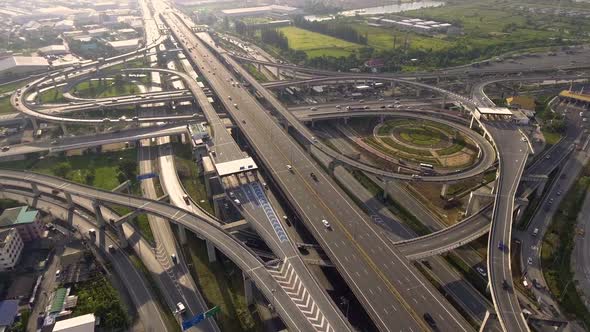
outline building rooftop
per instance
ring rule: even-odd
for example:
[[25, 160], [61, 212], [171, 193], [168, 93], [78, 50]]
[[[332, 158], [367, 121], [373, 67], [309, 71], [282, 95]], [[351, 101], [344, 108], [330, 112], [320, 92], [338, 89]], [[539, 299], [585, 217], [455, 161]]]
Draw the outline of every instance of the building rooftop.
[[116, 49], [118, 48], [133, 47], [138, 45], [140, 39], [135, 38], [135, 39], [122, 40], [118, 41], [112, 41], [108, 43], [110, 46]]
[[494, 107], [490, 108], [484, 107], [478, 107], [477, 111], [478, 110], [480, 114], [485, 115], [512, 115], [512, 111], [510, 109], [503, 107]]
[[75, 331], [83, 332], [90, 331], [94, 331], [94, 326], [96, 322], [96, 319], [93, 313], [84, 315], [68, 319], [56, 322], [56, 323], [53, 329], [54, 332], [59, 331], [74, 331], [73, 328], [76, 328]]
[[19, 300], [5, 300], [0, 302], [0, 327], [6, 327], [12, 325], [17, 314], [18, 310], [18, 306]]
[[525, 96], [511, 96], [513, 97], [508, 97], [506, 100], [507, 104], [511, 106], [518, 106], [525, 109], [530, 110], [534, 110], [536, 105], [535, 103], [535, 99], [533, 97]]
[[565, 90], [558, 94], [562, 97], [566, 97], [575, 99], [586, 102], [590, 102], [590, 95], [586, 94], [581, 94], [566, 90]]
[[59, 51], [63, 52], [67, 51], [66, 47], [63, 45], [48, 45], [50, 46], [43, 47], [38, 49], [39, 52], [44, 53], [54, 52]]
[[39, 212], [36, 210], [28, 210], [28, 206], [21, 206], [23, 207], [18, 207], [6, 209], [0, 215], [0, 228], [11, 227], [34, 222], [37, 217]]
[[233, 174], [257, 169], [257, 166], [254, 161], [250, 156], [246, 158], [215, 164], [217, 172], [220, 177]]
[[221, 10], [223, 14], [228, 15], [244, 14], [253, 13], [276, 10], [286, 12], [299, 10], [297, 8], [288, 6], [276, 5], [270, 5], [268, 6], [260, 6], [254, 7], [238, 8]]
[[9, 69], [20, 66], [49, 66], [48, 62], [45, 58], [33, 56], [34, 57], [24, 56], [13, 56], [0, 60], [0, 72]]
[[55, 293], [49, 311], [51, 313], [58, 313], [62, 311], [65, 302], [65, 298], [66, 298], [68, 292], [66, 288], [60, 288], [55, 291]]

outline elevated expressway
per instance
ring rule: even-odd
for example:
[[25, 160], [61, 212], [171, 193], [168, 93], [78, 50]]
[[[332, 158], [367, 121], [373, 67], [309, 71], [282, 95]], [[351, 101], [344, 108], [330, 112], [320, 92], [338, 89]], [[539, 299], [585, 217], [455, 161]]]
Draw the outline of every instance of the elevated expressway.
[[[568, 60], [577, 62], [566, 65], [562, 65], [564, 59], [549, 57], [545, 57], [545, 61], [540, 61], [541, 63], [527, 65], [505, 62], [490, 66], [475, 67], [467, 66], [454, 67], [432, 72], [400, 73], [391, 73], [377, 74], [382, 77], [406, 79], [430, 79], [467, 77], [487, 75], [495, 75], [502, 74], [507, 75], [525, 73], [552, 72], [557, 68], [564, 71], [590, 68], [590, 62], [586, 53], [579, 53], [572, 55], [567, 55]], [[231, 55], [237, 60], [262, 65], [268, 67], [273, 67], [282, 69], [288, 72], [298, 72], [320, 76], [334, 76], [356, 75], [353, 73], [339, 72], [309, 68], [288, 64], [282, 64], [245, 57], [237, 55]], [[531, 56], [531, 62], [538, 60]]]
[[[141, 323], [146, 330], [163, 331], [171, 331], [164, 321], [163, 313], [159, 309], [154, 295], [147, 281], [140, 271], [134, 266], [127, 253], [119, 248], [118, 241], [100, 230], [98, 235], [93, 243], [102, 253], [108, 257], [113, 267], [126, 289], [138, 313]], [[87, 215], [82, 212], [79, 206], [72, 209], [64, 202], [49, 196], [37, 197], [30, 192], [30, 188], [4, 188], [0, 193], [0, 197], [20, 202], [32, 206], [68, 223], [83, 234], [88, 234], [89, 229], [97, 227]], [[111, 254], [107, 248], [111, 245], [118, 249], [116, 254]]]
[[42, 141], [20, 144], [10, 146], [10, 150], [4, 152], [0, 152], [0, 157], [26, 154], [31, 153], [58, 152], [76, 149], [81, 149], [109, 144], [125, 142], [133, 142], [145, 139], [181, 134], [187, 132], [187, 125], [171, 125], [152, 127], [142, 127], [123, 130], [119, 132], [115, 132], [96, 134], [89, 136], [65, 137], [52, 142]]
[[[420, 276], [393, 249], [389, 242], [348, 198], [341, 193], [333, 182], [265, 111], [246, 90], [240, 87], [232, 87], [228, 79], [236, 79], [208, 49], [172, 14], [163, 14], [164, 20], [188, 53], [192, 61], [200, 68], [214, 68], [215, 74], [202, 72], [228, 111], [236, 121], [260, 159], [308, 228], [326, 251], [380, 330], [387, 331], [402, 329], [409, 330], [428, 329], [421, 315], [428, 312], [435, 317], [440, 328], [444, 330], [471, 330], [469, 326], [453, 308]], [[239, 66], [222, 51], [221, 57], [239, 70]], [[325, 228], [320, 222], [325, 217], [332, 225], [331, 230]], [[307, 175], [313, 171], [318, 177], [317, 183]], [[293, 166], [293, 173], [286, 169], [287, 163]], [[306, 129], [307, 139], [312, 137]], [[232, 96], [231, 101], [223, 96]], [[245, 77], [246, 73], [239, 72]]]
[[[492, 213], [491, 233], [489, 238], [488, 253], [488, 266], [490, 282], [495, 308], [499, 315], [500, 322], [504, 330], [511, 331], [527, 331], [528, 327], [522, 313], [514, 290], [510, 264], [510, 255], [511, 229], [513, 216], [515, 195], [529, 152], [529, 148], [525, 137], [518, 132], [513, 124], [500, 121], [487, 121], [481, 124], [484, 133], [489, 136], [496, 148], [500, 162], [498, 173], [495, 204]], [[422, 83], [393, 79], [388, 80], [410, 84], [418, 87], [441, 92], [453, 99], [461, 102], [468, 107], [491, 106], [490, 104], [475, 103], [471, 100]], [[311, 80], [302, 80], [298, 82], [327, 82], [335, 80], [328, 77]], [[380, 77], [363, 75], [354, 77], [351, 79], [367, 79], [384, 80]], [[287, 86], [290, 84], [281, 82], [274, 86]], [[339, 80], [347, 80], [346, 76], [341, 76]], [[478, 123], [482, 122], [478, 118]], [[501, 246], [501, 250], [496, 248]], [[256, 89], [261, 92], [260, 88]]]
[[309, 331], [316, 330], [297, 307], [290, 297], [280, 286], [264, 264], [248, 247], [218, 226], [210, 223], [206, 220], [188, 211], [162, 202], [115, 192], [102, 190], [87, 186], [78, 184], [52, 176], [8, 170], [0, 170], [0, 183], [4, 186], [13, 186], [31, 189], [39, 195], [49, 195], [54, 189], [64, 194], [80, 197], [103, 204], [108, 204], [136, 209], [157, 216], [184, 227], [212, 242], [216, 248], [236, 264], [253, 281], [264, 296], [271, 302], [275, 303], [276, 310], [291, 331]]
[[83, 103], [72, 105], [52, 107], [51, 109], [43, 108], [43, 112], [36, 108], [32, 108], [25, 102], [19, 100], [19, 96], [24, 96], [38, 84], [43, 78], [29, 84], [29, 87], [24, 87], [20, 93], [16, 93], [11, 96], [11, 103], [21, 113], [34, 119], [50, 122], [66, 124], [86, 124], [90, 125], [95, 124], [124, 123], [147, 122], [156, 122], [185, 121], [190, 120], [196, 116], [194, 115], [156, 116], [152, 117], [118, 118], [89, 119], [85, 118], [70, 118], [59, 115], [64, 113], [114, 107], [119, 107], [151, 103], [164, 102], [174, 100], [193, 100], [193, 96], [184, 92], [171, 92], [168, 94], [159, 94], [155, 96], [149, 95], [149, 99], [144, 95], [123, 97], [119, 98], [112, 98], [107, 101], [98, 100], [93, 102]]

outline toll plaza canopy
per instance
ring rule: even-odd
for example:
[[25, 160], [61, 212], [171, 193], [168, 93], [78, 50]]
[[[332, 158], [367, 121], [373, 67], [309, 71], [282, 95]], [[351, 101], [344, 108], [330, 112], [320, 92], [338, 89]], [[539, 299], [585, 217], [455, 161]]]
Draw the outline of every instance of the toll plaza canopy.
[[228, 175], [239, 173], [246, 171], [249, 171], [257, 169], [257, 165], [251, 157], [241, 159], [220, 163], [216, 163], [215, 165], [217, 172], [218, 176], [222, 177]]

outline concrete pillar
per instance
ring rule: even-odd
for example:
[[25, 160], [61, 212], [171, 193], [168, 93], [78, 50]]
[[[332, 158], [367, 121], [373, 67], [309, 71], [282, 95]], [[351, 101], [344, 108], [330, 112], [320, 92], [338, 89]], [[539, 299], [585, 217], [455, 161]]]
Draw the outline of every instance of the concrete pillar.
[[220, 217], [221, 217], [221, 212], [220, 201], [219, 199], [215, 199], [213, 200], [213, 204], [214, 212], [215, 216]]
[[473, 128], [474, 120], [475, 122], [475, 117], [473, 114], [471, 117], [469, 128], [471, 129]]
[[392, 180], [385, 179], [384, 181], [384, 185], [382, 199], [385, 200], [387, 199], [388, 195], [389, 188]]
[[105, 224], [105, 221], [101, 211], [100, 204], [98, 201], [94, 201], [93, 203], [93, 207], [96, 219], [97, 225], [100, 228], [104, 228]]
[[444, 198], [446, 197], [449, 185], [450, 184], [446, 183], [442, 186], [440, 195], [443, 199]]
[[206, 240], [206, 245], [207, 249], [208, 259], [210, 263], [215, 262], [216, 262], [216, 255], [215, 248], [212, 242]]
[[65, 194], [64, 192], [65, 197], [67, 201], [68, 207], [68, 209], [73, 209], [75, 205], [74, 204], [71, 194], [66, 192]]
[[543, 194], [547, 181], [548, 180], [544, 180], [544, 181], [539, 182], [539, 184], [536, 190], [536, 193], [538, 197], [541, 197], [542, 193]]
[[479, 209], [479, 199], [475, 194], [474, 196], [474, 192], [471, 192], [469, 198], [466, 209], [465, 213], [465, 217], [469, 217], [470, 216], [476, 211]]
[[125, 248], [128, 246], [128, 242], [124, 234], [123, 228], [122, 225], [118, 225], [116, 226], [115, 227], [118, 238], [120, 248]]
[[253, 283], [249, 277], [243, 272], [242, 271], [244, 285], [245, 299], [247, 305], [250, 305], [254, 303], [253, 288]]
[[280, 79], [280, 68], [278, 67], [276, 67], [276, 78], [279, 79]]
[[334, 174], [334, 170], [336, 166], [336, 164], [337, 164], [335, 160], [331, 160], [328, 164], [329, 173], [332, 177]]
[[187, 242], [186, 230], [184, 226], [179, 224], [177, 228], [178, 230], [178, 235], [180, 243], [181, 244], [186, 244]]
[[417, 88], [416, 91], [416, 97], [420, 97], [421, 91], [421, 89]]
[[64, 123], [60, 123], [60, 126], [64, 136], [67, 135], [67, 129], [65, 124]]
[[348, 118], [344, 117], [346, 118], [343, 118], [343, 122], [346, 126], [348, 122]]
[[257, 65], [257, 69], [260, 73], [261, 71], [261, 64], [259, 63], [255, 64]]
[[31, 188], [34, 195], [34, 197], [39, 197], [41, 193], [37, 185], [38, 184], [32, 183], [31, 184]]
[[40, 128], [39, 127], [37, 119], [33, 118], [30, 118], [34, 131], [36, 131]]
[[380, 115], [380, 122], [381, 124], [384, 123], [385, 115]]

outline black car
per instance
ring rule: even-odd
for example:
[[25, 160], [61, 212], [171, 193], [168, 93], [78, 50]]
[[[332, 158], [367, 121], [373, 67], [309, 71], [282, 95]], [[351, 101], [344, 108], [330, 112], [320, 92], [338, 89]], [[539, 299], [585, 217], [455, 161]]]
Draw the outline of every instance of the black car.
[[316, 175], [314, 175], [316, 174], [312, 172], [311, 174], [310, 172], [310, 177], [316, 182], [318, 182], [318, 179]]
[[436, 323], [432, 316], [428, 313], [425, 313], [423, 316], [424, 319], [429, 326], [433, 328], [436, 328]]

